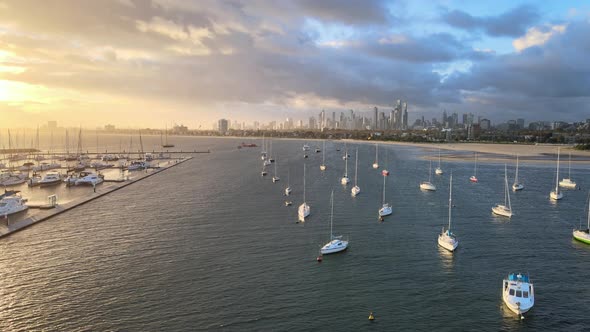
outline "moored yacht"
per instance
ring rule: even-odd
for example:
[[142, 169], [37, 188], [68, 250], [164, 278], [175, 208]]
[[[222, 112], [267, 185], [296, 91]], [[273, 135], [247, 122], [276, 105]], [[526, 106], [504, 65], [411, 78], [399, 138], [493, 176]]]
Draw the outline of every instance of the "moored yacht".
[[459, 242], [456, 237], [454, 233], [452, 233], [451, 228], [452, 199], [452, 173], [450, 177], [449, 192], [449, 199], [448, 214], [449, 218], [448, 223], [449, 223], [447, 231], [443, 228], [438, 237], [438, 245], [449, 251], [453, 252], [458, 246]]
[[474, 171], [474, 175], [471, 176], [469, 180], [474, 183], [476, 183], [478, 182], [477, 173], [477, 153], [476, 151], [475, 156]]
[[75, 185], [91, 185], [93, 186], [102, 183], [104, 180], [103, 176], [95, 173], [81, 172], [77, 180], [75, 181]]
[[517, 159], [515, 177], [514, 182], [512, 186], [512, 190], [515, 191], [519, 191], [524, 189], [524, 185], [521, 183], [520, 183], [518, 178], [519, 172], [519, 158], [517, 154]]
[[351, 195], [354, 197], [360, 194], [361, 190], [359, 186], [358, 185], [358, 147], [356, 151], [355, 164], [355, 185], [351, 190]]
[[39, 185], [42, 187], [44, 186], [48, 186], [61, 183], [62, 178], [60, 173], [56, 171], [51, 171], [46, 173], [44, 177], [39, 181]]
[[330, 227], [330, 241], [323, 246], [320, 250], [320, 254], [329, 254], [336, 253], [342, 251], [346, 249], [348, 245], [348, 241], [342, 240], [342, 236], [334, 236], [333, 231], [333, 222], [334, 200], [334, 194], [332, 190], [331, 197], [331, 204]]
[[[348, 170], [348, 158], [343, 158], [345, 161], [345, 172], [342, 178], [341, 179], [341, 184], [343, 185], [347, 185], [350, 181], [347, 170]], [[348, 156], [347, 149], [345, 152], [345, 156]]]
[[19, 185], [25, 183], [27, 178], [27, 175], [23, 173], [17, 172], [4, 172], [0, 178], [0, 186], [10, 186]]
[[372, 166], [374, 169], [378, 169], [379, 168], [378, 157], [378, 144], [376, 144], [376, 154], [374, 164], [373, 162]]
[[383, 189], [382, 206], [379, 210], [378, 213], [380, 218], [387, 216], [392, 214], [392, 206], [388, 203], [385, 202], [385, 197], [386, 181], [387, 177], [383, 175]]
[[435, 185], [431, 183], [432, 167], [432, 161], [430, 161], [429, 175], [429, 179], [428, 181], [424, 181], [420, 183], [420, 188], [421, 190], [432, 191], [436, 191], [436, 187]]
[[304, 222], [306, 217], [308, 217], [310, 213], [310, 207], [306, 202], [306, 194], [305, 196], [306, 191], [305, 189], [306, 181], [305, 179], [306, 167], [304, 163], [304, 169], [303, 190], [303, 202], [298, 208], [298, 219], [300, 222]]
[[534, 305], [534, 289], [533, 285], [530, 281], [528, 275], [519, 273], [510, 273], [503, 281], [503, 300], [507, 307], [522, 318], [524, 318], [523, 314], [529, 311]]
[[505, 200], [504, 205], [500, 204], [496, 204], [493, 208], [492, 206], [492, 211], [494, 214], [511, 218], [512, 214], [509, 190], [508, 188], [507, 175], [507, 169], [505, 164], [504, 195]]
[[444, 173], [441, 167], [441, 152], [439, 148], [439, 155], [438, 166], [435, 170], [435, 174], [438, 175], [442, 175]]
[[0, 217], [8, 216], [17, 213], [27, 210], [28, 206], [26, 205], [24, 200], [20, 196], [16, 195], [12, 195], [8, 196], [4, 196], [0, 201]]
[[560, 153], [560, 149], [558, 146], [557, 161], [557, 165], [556, 178], [555, 189], [550, 192], [550, 199], [553, 200], [559, 200], [563, 198], [563, 194], [559, 189], [559, 161]]
[[574, 239], [587, 244], [590, 244], [590, 200], [588, 206], [588, 207], [587, 228], [585, 229], [579, 228], [581, 229], [574, 229], [573, 231], [573, 235]]
[[577, 184], [576, 183], [571, 177], [571, 152], [569, 155], [568, 178], [563, 179], [559, 182], [559, 186], [562, 187], [570, 189], [575, 189], [577, 188]]

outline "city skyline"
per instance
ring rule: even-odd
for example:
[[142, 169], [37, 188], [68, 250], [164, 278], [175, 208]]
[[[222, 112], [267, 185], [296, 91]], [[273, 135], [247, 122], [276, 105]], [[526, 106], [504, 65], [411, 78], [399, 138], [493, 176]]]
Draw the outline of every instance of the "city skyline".
[[[538, 121], [581, 121], [590, 113], [590, 84], [586, 78], [590, 6], [580, 0], [529, 4], [524, 2], [496, 1], [493, 9], [484, 3], [449, 1], [435, 3], [424, 1], [250, 1], [110, 0], [106, 1], [59, 1], [47, 9], [34, 1], [0, 1], [0, 127], [36, 127], [54, 119], [64, 126], [92, 128], [113, 124], [120, 128], [162, 127], [166, 124], [184, 124], [192, 128], [211, 128], [221, 117], [248, 123], [252, 118], [263, 123], [287, 118], [305, 121], [323, 111], [328, 114], [352, 111], [358, 115], [379, 110], [377, 122], [389, 117], [410, 127], [417, 119], [438, 117], [443, 112], [475, 115], [499, 123], [522, 118]], [[388, 112], [398, 107], [397, 99], [407, 103], [408, 115], [404, 122]]]

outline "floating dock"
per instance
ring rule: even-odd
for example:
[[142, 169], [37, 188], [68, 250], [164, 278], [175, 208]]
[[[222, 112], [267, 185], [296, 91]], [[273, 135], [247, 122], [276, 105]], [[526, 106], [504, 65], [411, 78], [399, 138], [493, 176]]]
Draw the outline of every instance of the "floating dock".
[[33, 205], [29, 209], [39, 209], [39, 212], [13, 223], [10, 221], [11, 217], [7, 219], [0, 215], [0, 223], [6, 224], [0, 231], [0, 238], [8, 236], [40, 222], [47, 220], [51, 218], [101, 197], [159, 173], [192, 159], [194, 157], [189, 157], [184, 159], [170, 160], [159, 168], [155, 169], [150, 169], [147, 173], [135, 172], [136, 176], [127, 180], [114, 182], [110, 181], [104, 183], [97, 186], [95, 192], [90, 186], [88, 195], [62, 204], [58, 204], [51, 208], [48, 208], [48, 205]]

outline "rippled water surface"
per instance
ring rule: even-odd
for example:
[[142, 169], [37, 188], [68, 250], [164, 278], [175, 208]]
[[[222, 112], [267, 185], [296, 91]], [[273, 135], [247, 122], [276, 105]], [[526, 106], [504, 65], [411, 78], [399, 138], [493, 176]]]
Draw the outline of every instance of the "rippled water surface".
[[[70, 331], [317, 330], [450, 330], [582, 330], [590, 326], [586, 317], [590, 266], [590, 247], [572, 241], [571, 229], [586, 220], [585, 202], [589, 185], [587, 165], [572, 169], [572, 176], [584, 190], [566, 192], [563, 200], [554, 205], [547, 197], [554, 183], [554, 164], [521, 164], [520, 176], [527, 189], [511, 195], [515, 215], [510, 221], [491, 215], [492, 204], [503, 201], [503, 164], [484, 164], [478, 167], [479, 184], [468, 183], [474, 165], [469, 162], [445, 163], [443, 176], [432, 176], [437, 192], [421, 192], [417, 185], [428, 177], [428, 162], [421, 158], [428, 152], [419, 148], [391, 146], [380, 148], [380, 163], [392, 170], [387, 185], [387, 197], [395, 212], [381, 224], [376, 218], [381, 202], [382, 180], [379, 172], [370, 168], [374, 158], [374, 145], [347, 143], [350, 151], [349, 173], [354, 183], [354, 149], [359, 148], [359, 185], [363, 192], [355, 199], [339, 181], [344, 169], [342, 142], [326, 142], [327, 171], [320, 172], [321, 153], [310, 151], [310, 159], [303, 159], [302, 140], [274, 140], [273, 149], [282, 183], [271, 183], [274, 167], [269, 167], [269, 177], [261, 177], [260, 148], [235, 149], [241, 139], [176, 138], [177, 149], [211, 149], [211, 154], [196, 154], [194, 159], [18, 233], [0, 240], [0, 331], [36, 330]], [[529, 272], [536, 288], [536, 305], [524, 321], [519, 321], [501, 305], [501, 279], [511, 271]], [[453, 256], [437, 248], [437, 234], [447, 220], [448, 180], [451, 169], [454, 177], [453, 227], [460, 240], [460, 248]], [[350, 239], [349, 251], [325, 257], [321, 265], [315, 261], [319, 249], [329, 238], [330, 190], [335, 190], [334, 229]], [[303, 162], [307, 163], [307, 200], [311, 207], [311, 216], [306, 223], [296, 223], [296, 208], [302, 201]], [[282, 194], [288, 178], [293, 188], [293, 207], [285, 207]], [[377, 316], [373, 323], [366, 320], [370, 310]]]

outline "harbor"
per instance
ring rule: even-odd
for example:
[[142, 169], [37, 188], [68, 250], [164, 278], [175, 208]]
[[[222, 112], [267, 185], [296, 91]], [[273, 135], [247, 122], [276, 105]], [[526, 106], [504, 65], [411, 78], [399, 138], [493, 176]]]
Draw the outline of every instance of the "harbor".
[[[178, 159], [170, 159], [163, 161], [158, 161], [153, 168], [147, 168], [140, 172], [133, 172], [131, 175], [122, 172], [120, 177], [111, 179], [107, 178], [103, 180], [104, 184], [89, 186], [85, 186], [85, 192], [81, 195], [64, 203], [60, 203], [58, 197], [54, 194], [49, 195], [47, 203], [27, 203], [28, 209], [10, 216], [0, 216], [0, 220], [2, 223], [0, 227], [0, 238], [6, 237], [31, 226], [61, 214], [75, 208], [102, 197], [113, 192], [160, 173], [173, 167], [181, 164], [193, 158], [189, 156]], [[4, 192], [9, 192], [6, 188]]]

